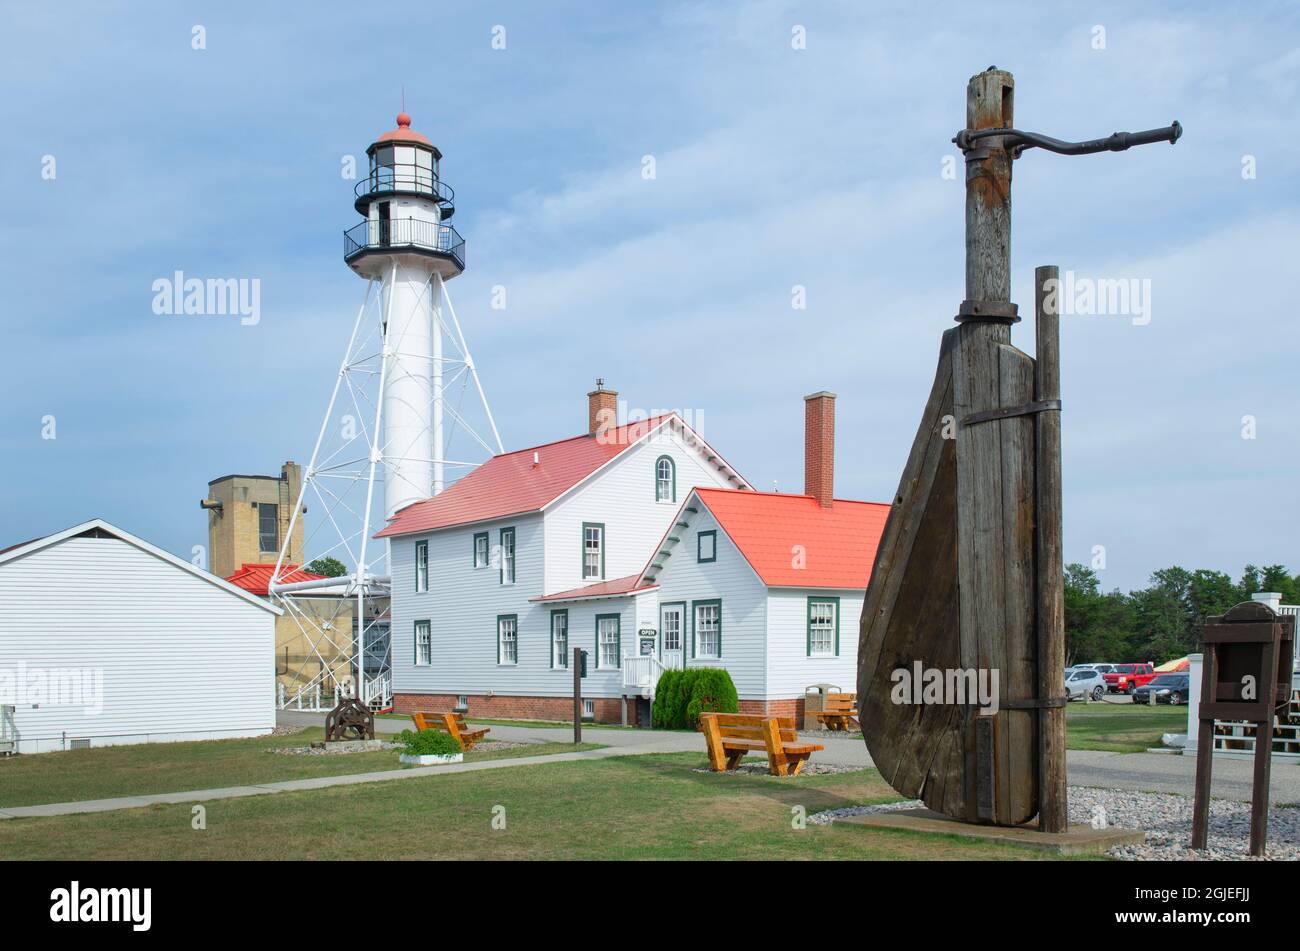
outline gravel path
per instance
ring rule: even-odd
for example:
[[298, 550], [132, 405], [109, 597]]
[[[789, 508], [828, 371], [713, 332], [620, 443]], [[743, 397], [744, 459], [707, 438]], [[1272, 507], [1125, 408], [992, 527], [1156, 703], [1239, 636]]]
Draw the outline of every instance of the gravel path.
[[[1136, 861], [1252, 859], [1248, 854], [1250, 805], [1232, 800], [1211, 800], [1208, 849], [1190, 850], [1193, 800], [1189, 797], [1165, 793], [1149, 793], [1070, 786], [1070, 822], [1090, 823], [1103, 820], [1109, 825], [1146, 829], [1146, 843], [1139, 846], [1117, 846], [1108, 853], [1116, 859]], [[1274, 806], [1270, 811], [1265, 860], [1300, 861], [1300, 808]], [[807, 819], [808, 824], [830, 824], [834, 819], [924, 807], [917, 799], [888, 804], [840, 808], [810, 815]]]

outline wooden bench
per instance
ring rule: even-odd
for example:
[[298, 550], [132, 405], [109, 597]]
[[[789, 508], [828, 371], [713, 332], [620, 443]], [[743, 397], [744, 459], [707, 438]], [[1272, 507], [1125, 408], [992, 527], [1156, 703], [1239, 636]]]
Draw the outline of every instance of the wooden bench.
[[467, 728], [463, 713], [447, 713], [413, 712], [411, 716], [418, 730], [438, 730], [447, 733], [457, 740], [463, 752], [469, 752], [490, 730], [486, 728], [472, 731]]
[[858, 714], [856, 707], [856, 695], [852, 693], [827, 693], [825, 703], [825, 708], [821, 711], [814, 711], [814, 716], [826, 726], [830, 731], [843, 731], [849, 728], [851, 721], [856, 721]]
[[701, 731], [704, 735], [711, 768], [715, 771], [735, 770], [748, 752], [761, 752], [767, 755], [770, 774], [780, 776], [799, 775], [807, 758], [814, 752], [825, 748], [820, 745], [801, 742], [798, 737], [793, 718], [721, 713], [706, 713], [701, 715]]

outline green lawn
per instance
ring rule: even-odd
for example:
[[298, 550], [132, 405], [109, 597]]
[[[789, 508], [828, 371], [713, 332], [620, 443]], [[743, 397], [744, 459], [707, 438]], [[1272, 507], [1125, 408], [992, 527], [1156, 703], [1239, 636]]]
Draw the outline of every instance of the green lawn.
[[1131, 704], [1102, 703], [1071, 703], [1067, 709], [1067, 749], [1096, 750], [1119, 752], [1139, 752], [1161, 745], [1161, 734], [1186, 732], [1187, 707], [1183, 706], [1159, 706]]
[[[404, 769], [395, 750], [340, 755], [298, 756], [268, 753], [269, 748], [307, 745], [310, 741], [323, 739], [323, 729], [313, 727], [294, 735], [246, 739], [177, 743], [136, 744], [0, 758], [0, 807], [87, 800], [154, 793], [178, 792], [390, 769]], [[494, 752], [491, 743], [484, 743], [465, 756], [465, 762], [511, 757], [548, 754], [598, 747], [594, 744], [545, 743]]]
[[[807, 812], [898, 798], [874, 770], [791, 778], [695, 772], [706, 761], [701, 754], [683, 753], [544, 764], [211, 802], [206, 805], [206, 830], [191, 829], [192, 804], [50, 818], [0, 821], [0, 856], [12, 859], [277, 859], [326, 860], [365, 857], [391, 859], [1042, 859], [1039, 851], [931, 835], [846, 825], [791, 827], [796, 806]], [[504, 817], [505, 829], [493, 828], [493, 816]]]

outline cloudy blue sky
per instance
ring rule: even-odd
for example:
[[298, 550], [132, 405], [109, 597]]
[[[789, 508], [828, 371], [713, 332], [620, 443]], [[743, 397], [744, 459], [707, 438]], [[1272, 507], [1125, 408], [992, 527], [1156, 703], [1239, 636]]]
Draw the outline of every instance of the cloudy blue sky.
[[[509, 449], [571, 435], [585, 427], [585, 393], [599, 374], [634, 407], [691, 409], [711, 442], [758, 487], [801, 488], [802, 395], [823, 388], [839, 393], [837, 494], [885, 501], [894, 490], [931, 382], [939, 337], [962, 297], [962, 183], [943, 176], [970, 75], [994, 63], [1015, 73], [1017, 126], [1071, 139], [1184, 122], [1180, 144], [1072, 159], [1031, 152], [1015, 166], [1014, 299], [1031, 311], [1033, 266], [1052, 262], [1083, 276], [1150, 280], [1151, 318], [1072, 316], [1063, 323], [1066, 560], [1089, 561], [1094, 545], [1106, 546], [1105, 586], [1129, 589], [1170, 563], [1240, 572], [1245, 562], [1299, 564], [1295, 488], [1300, 469], [1299, 356], [1289, 289], [1300, 241], [1297, 128], [1300, 81], [1300, 16], [1295, 5], [792, 2], [726, 3], [127, 3], [6, 4], [0, 43], [3, 209], [3, 398], [0, 402], [0, 544], [101, 516], [186, 557], [207, 531], [197, 503], [210, 479], [229, 472], [273, 472], [286, 457], [306, 461], [363, 286], [341, 261], [340, 232], [357, 220], [340, 164], [393, 124], [403, 86], [413, 122], [442, 148], [471, 268], [450, 286]], [[180, 269], [190, 276], [260, 278], [261, 322], [153, 314], [152, 281]], [[488, 307], [493, 285], [507, 287], [506, 310]], [[806, 287], [807, 309], [791, 309], [792, 286]], [[44, 416], [57, 418], [57, 439], [41, 439]], [[205, 27], [207, 49], [191, 49], [194, 25]], [[1255, 417], [1256, 439], [1242, 439], [1243, 416]], [[55, 156], [57, 178], [41, 177], [45, 155]], [[641, 177], [644, 155], [655, 156], [656, 178]], [[506, 49], [491, 48], [495, 25], [505, 27]], [[794, 27], [806, 29], [806, 49], [791, 48]], [[1014, 338], [1032, 350], [1029, 321]]]

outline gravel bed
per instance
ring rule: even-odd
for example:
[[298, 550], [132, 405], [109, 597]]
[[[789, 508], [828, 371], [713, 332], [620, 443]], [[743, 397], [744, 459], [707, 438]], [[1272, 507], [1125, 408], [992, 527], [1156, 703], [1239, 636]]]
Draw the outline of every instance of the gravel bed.
[[495, 741], [483, 741], [476, 745], [473, 752], [502, 751], [540, 745], [539, 743], [535, 742]]
[[[861, 771], [865, 767], [806, 762], [799, 776], [820, 775], [828, 775]], [[726, 771], [725, 775], [770, 775], [768, 764], [755, 762], [756, 763], [743, 763], [734, 770]], [[698, 767], [693, 771], [703, 773], [710, 773], [714, 772], [708, 767]], [[799, 778], [797, 777], [777, 777], [781, 778]]]
[[[1107, 825], [1145, 829], [1147, 841], [1141, 845], [1118, 846], [1108, 851], [1116, 859], [1137, 861], [1252, 859], [1249, 853], [1250, 807], [1248, 803], [1226, 800], [1211, 800], [1208, 842], [1205, 850], [1190, 850], [1193, 799], [1176, 794], [1070, 787], [1070, 822], [1091, 824], [1096, 819], [1104, 819]], [[1300, 861], [1300, 809], [1274, 806], [1270, 809], [1265, 860]], [[825, 825], [839, 818], [925, 807], [918, 799], [872, 806], [845, 807], [813, 814], [807, 817], [808, 824]]]
[[270, 734], [271, 737], [290, 736], [298, 734], [308, 728], [302, 726], [286, 725], [281, 725], [273, 728]]
[[[270, 748], [266, 752], [284, 755], [327, 756], [349, 755], [366, 752], [376, 752], [376, 749], [354, 748], [327, 748], [323, 746], [293, 746]], [[383, 742], [377, 751], [403, 749], [405, 744]]]
[[[1211, 800], [1208, 840], [1206, 850], [1190, 850], [1193, 799], [1174, 794], [1070, 787], [1070, 820], [1076, 822], [1092, 822], [1094, 815], [1104, 816], [1108, 824], [1146, 830], [1146, 841], [1144, 845], [1115, 847], [1109, 851], [1113, 857], [1128, 860], [1191, 860], [1252, 859], [1249, 850], [1250, 804], [1231, 800]], [[1269, 810], [1267, 843], [1264, 860], [1300, 861], [1300, 809], [1273, 807]]]
[[860, 730], [830, 730], [824, 729], [819, 729], [799, 730], [798, 734], [821, 738], [844, 739], [852, 739], [862, 743], [863, 737]]
[[807, 824], [820, 825], [828, 825], [838, 818], [842, 818], [891, 812], [923, 807], [923, 803], [918, 800], [906, 800], [898, 802], [865, 806], [847, 807], [823, 811], [809, 815], [806, 820]]
[[[378, 749], [349, 748], [327, 748], [315, 746], [296, 746], [269, 748], [266, 752], [287, 755], [319, 756], [324, 755], [348, 755], [357, 753], [404, 749], [404, 744], [384, 741]], [[501, 751], [538, 745], [532, 742], [487, 741], [477, 745], [474, 752]]]

